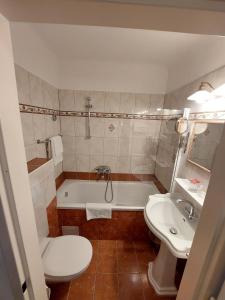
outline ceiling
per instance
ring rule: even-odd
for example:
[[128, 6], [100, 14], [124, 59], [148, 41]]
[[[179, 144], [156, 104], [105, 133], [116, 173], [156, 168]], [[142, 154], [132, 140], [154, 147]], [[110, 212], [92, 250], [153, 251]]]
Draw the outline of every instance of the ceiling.
[[[212, 45], [217, 42], [225, 43], [225, 39], [217, 36], [207, 36], [190, 34], [134, 29], [127, 29], [108, 27], [69, 25], [45, 24], [31, 23], [26, 25], [33, 29], [45, 43], [47, 47], [61, 59], [76, 60], [110, 61], [125, 62], [162, 64], [168, 67], [175, 64], [178, 60], [185, 59], [191, 53], [197, 56], [207, 49]], [[13, 23], [14, 27], [23, 26], [23, 23]]]

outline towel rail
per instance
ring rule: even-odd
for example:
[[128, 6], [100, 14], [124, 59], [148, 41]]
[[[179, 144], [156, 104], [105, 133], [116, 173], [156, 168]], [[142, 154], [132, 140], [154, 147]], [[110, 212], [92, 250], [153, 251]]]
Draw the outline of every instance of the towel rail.
[[[51, 137], [49, 138], [47, 138], [43, 140], [39, 139], [36, 140], [37, 144], [45, 144], [46, 153], [47, 159], [51, 158], [49, 156], [49, 144]], [[62, 134], [58, 134], [58, 135], [62, 137]]]

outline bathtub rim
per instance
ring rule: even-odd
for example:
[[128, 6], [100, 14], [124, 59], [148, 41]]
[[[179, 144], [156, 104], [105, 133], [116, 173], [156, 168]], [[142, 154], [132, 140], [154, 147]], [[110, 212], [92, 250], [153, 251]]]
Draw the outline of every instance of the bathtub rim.
[[[86, 203], [79, 203], [81, 202], [74, 203], [70, 202], [66, 203], [60, 203], [59, 199], [57, 198], [57, 209], [66, 209], [64, 210], [78, 209], [85, 210], [86, 208]], [[112, 204], [112, 211], [144, 211], [145, 206], [138, 206], [124, 205], [120, 205]], [[71, 179], [65, 179], [63, 183], [59, 188], [57, 191], [56, 196], [57, 197], [57, 194], [63, 189], [63, 185], [66, 183], [73, 182], [79, 183], [80, 182], [87, 182], [91, 184], [98, 183], [105, 183], [105, 181], [103, 180], [95, 181], [97, 180], [89, 180]], [[120, 184], [126, 183], [128, 185], [136, 183], [143, 184], [148, 184], [152, 183], [158, 191], [159, 194], [160, 192], [154, 182], [154, 181], [149, 180], [151, 181], [113, 181], [113, 183]], [[149, 198], [150, 194], [148, 197]]]

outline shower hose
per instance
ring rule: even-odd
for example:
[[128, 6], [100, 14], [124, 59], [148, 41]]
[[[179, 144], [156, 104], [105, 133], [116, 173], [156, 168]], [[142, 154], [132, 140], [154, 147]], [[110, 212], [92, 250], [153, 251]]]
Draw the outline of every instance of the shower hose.
[[[107, 180], [105, 192], [105, 200], [107, 203], [111, 203], [113, 200], [114, 195], [113, 194], [113, 188], [111, 175], [110, 173], [106, 173]], [[108, 188], [109, 190], [109, 185], [110, 183], [111, 197], [109, 199], [107, 198]]]

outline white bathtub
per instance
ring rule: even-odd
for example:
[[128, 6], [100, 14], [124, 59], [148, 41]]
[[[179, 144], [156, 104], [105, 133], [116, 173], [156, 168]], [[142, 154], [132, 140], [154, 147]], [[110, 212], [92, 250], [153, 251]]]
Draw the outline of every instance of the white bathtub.
[[[57, 208], [70, 209], [74, 208], [85, 209], [86, 203], [105, 203], [104, 196], [105, 194], [106, 182], [102, 181], [74, 180], [65, 180], [61, 187], [57, 190]], [[143, 210], [148, 199], [149, 195], [160, 193], [153, 182], [141, 182], [113, 181], [114, 198], [111, 204], [113, 210]], [[110, 198], [110, 186], [109, 184], [108, 193], [108, 198]]]

